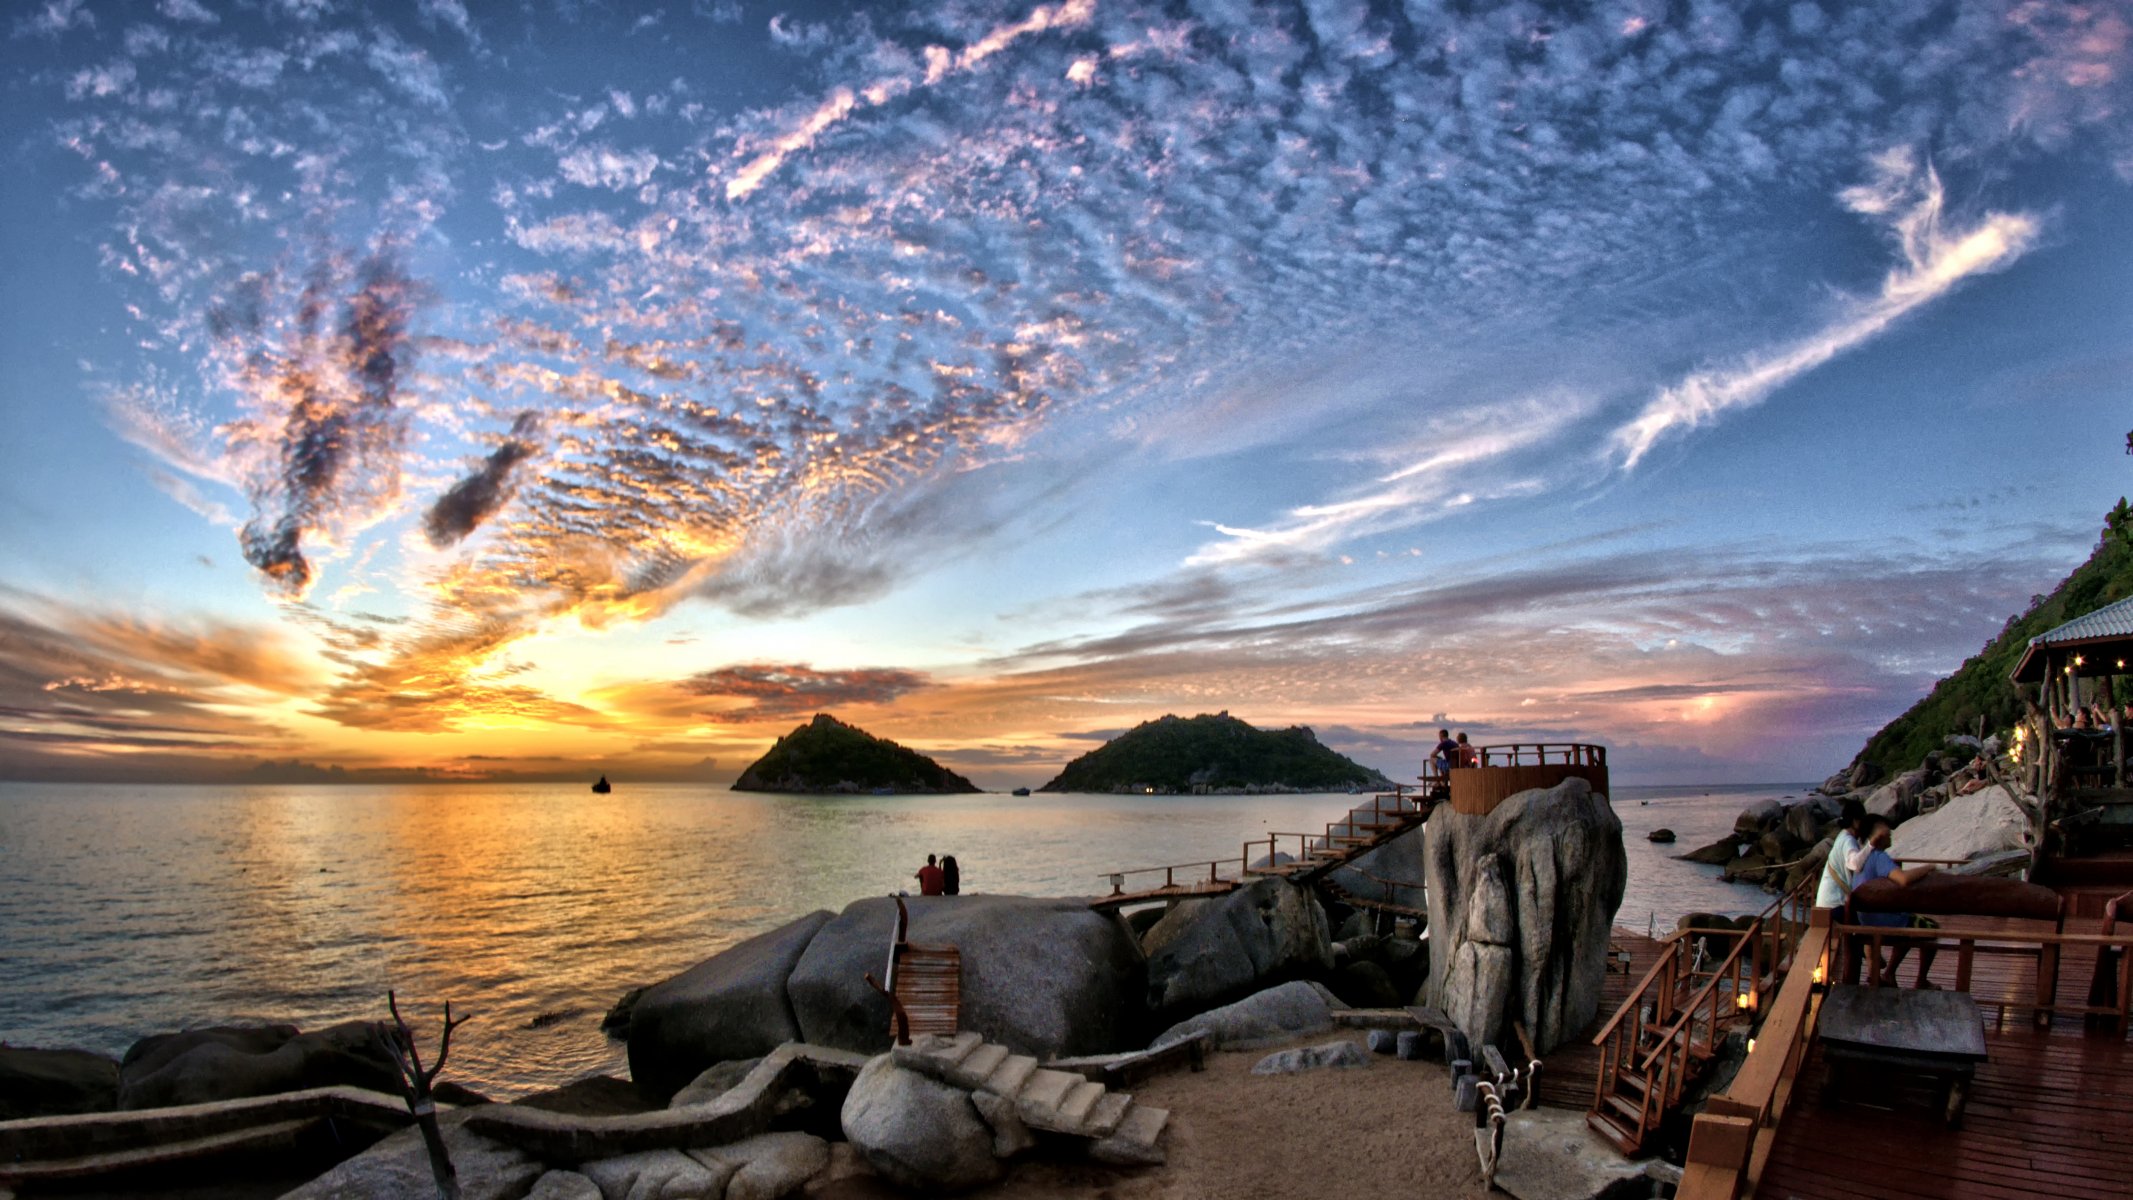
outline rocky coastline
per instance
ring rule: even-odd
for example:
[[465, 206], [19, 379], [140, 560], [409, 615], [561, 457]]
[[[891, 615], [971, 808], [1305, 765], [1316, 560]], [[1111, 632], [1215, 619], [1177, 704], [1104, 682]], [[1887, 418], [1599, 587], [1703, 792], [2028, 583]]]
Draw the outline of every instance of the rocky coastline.
[[[912, 942], [956, 946], [962, 954], [961, 1009], [971, 1067], [942, 1046], [890, 1053], [888, 1001], [865, 982], [888, 947], [897, 901], [880, 896], [805, 915], [634, 992], [609, 1015], [613, 1033], [627, 1042], [631, 1081], [599, 1080], [506, 1104], [440, 1089], [443, 1135], [469, 1197], [775, 1197], [854, 1178], [928, 1195], [986, 1184], [1032, 1154], [1127, 1170], [1164, 1161], [1166, 1113], [1083, 1088], [1143, 1062], [1174, 1061], [1180, 1047], [1227, 1054], [1290, 1046], [1256, 1066], [1275, 1074], [1354, 1068], [1358, 1046], [1295, 1047], [1297, 1040], [1338, 1034], [1342, 1012], [1426, 1004], [1455, 1012], [1459, 1028], [1410, 1048], [1443, 1060], [1463, 1057], [1519, 1019], [1550, 1042], [1596, 1016], [1601, 962], [1624, 870], [1620, 822], [1582, 780], [1508, 799], [1491, 818], [1449, 811], [1378, 846], [1359, 866], [1444, 897], [1423, 920], [1393, 921], [1282, 877], [1260, 877], [1231, 892], [1122, 913], [1092, 909], [1089, 898], [906, 897]], [[291, 1026], [230, 1027], [145, 1039], [118, 1062], [70, 1052], [0, 1048], [0, 1093], [16, 1116], [132, 1112], [145, 1105], [257, 1105], [340, 1087], [397, 1095], [366, 1023], [305, 1033]], [[372, 1128], [373, 1144], [286, 1193], [300, 1200], [429, 1194], [422, 1140]], [[1559, 944], [1520, 961], [1509, 949], [1555, 931]], [[1434, 963], [1426, 927], [1462, 930]], [[1458, 852], [1431, 853], [1431, 837]]]

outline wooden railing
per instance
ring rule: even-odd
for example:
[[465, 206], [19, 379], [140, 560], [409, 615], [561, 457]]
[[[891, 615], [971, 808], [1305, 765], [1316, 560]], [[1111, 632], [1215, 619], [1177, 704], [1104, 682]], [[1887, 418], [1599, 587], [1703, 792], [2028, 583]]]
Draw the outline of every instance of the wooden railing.
[[1811, 910], [1808, 925], [1793, 950], [1792, 966], [1772, 1001], [1747, 1056], [1726, 1092], [1710, 1098], [1693, 1123], [1683, 1176], [1676, 1200], [1736, 1200], [1749, 1178], [1751, 1167], [1766, 1158], [1808, 1047], [1831, 962], [1830, 910]]
[[[1667, 1115], [1681, 1103], [1698, 1067], [1716, 1056], [1721, 1042], [1734, 1026], [1755, 1020], [1766, 985], [1776, 983], [1810, 919], [1809, 897], [1818, 878], [1811, 875], [1790, 893], [1780, 896], [1745, 929], [1688, 929], [1664, 939], [1659, 957], [1619, 1009], [1593, 1038], [1602, 1051], [1592, 1111], [1595, 1123], [1628, 1153], [1639, 1153]], [[1727, 948], [1709, 967], [1701, 965], [1696, 949], [1717, 943]]]
[[[1104, 877], [1111, 883], [1113, 896], [1124, 894], [1126, 879], [1161, 872], [1165, 878], [1161, 888], [1176, 889], [1181, 886], [1176, 879], [1179, 871], [1187, 872], [1188, 883], [1184, 887], [1190, 888], [1208, 884], [1218, 884], [1233, 880], [1237, 876], [1222, 874], [1225, 868], [1235, 867], [1241, 876], [1244, 863], [1237, 859], [1226, 858], [1171, 865], [1124, 869], [1107, 873]], [[1153, 889], [1158, 885], [1151, 884], [1146, 888], [1134, 888], [1135, 892]]]
[[1604, 746], [1582, 743], [1514, 743], [1479, 747], [1479, 766], [1494, 767], [1557, 764], [1596, 767], [1606, 767], [1606, 750]]
[[[1731, 1200], [1754, 1191], [1788, 1105], [1816, 1025], [1825, 981], [1837, 980], [1854, 941], [1875, 955], [1897, 943], [1953, 945], [1956, 953], [1955, 990], [1969, 991], [1976, 955], [2009, 955], [2033, 960], [2037, 967], [2029, 988], [1994, 996], [1974, 996], [1981, 1007], [1999, 1009], [1997, 1023], [2004, 1023], [2008, 1010], [2032, 1012], [2047, 1020], [2055, 1016], [2083, 1016], [2095, 1021], [2090, 1030], [2122, 1038], [2133, 993], [2133, 932], [2077, 933], [1950, 927], [1938, 929], [1887, 928], [1835, 924], [1830, 910], [1813, 910], [1811, 924], [1793, 952], [1794, 966], [1773, 1000], [1745, 1061], [1725, 1093], [1711, 1097], [1693, 1124], [1678, 1200]], [[2065, 949], [2095, 946], [2116, 993], [2103, 1001], [2061, 1001], [2058, 968]]]
[[1269, 831], [1264, 837], [1244, 841], [1241, 853], [1248, 872], [1254, 869], [1249, 864], [1264, 859], [1271, 869], [1287, 844], [1293, 843], [1292, 861], [1304, 865], [1315, 858], [1329, 863], [1348, 848], [1363, 846], [1379, 838], [1387, 829], [1427, 812], [1427, 795], [1397, 785], [1393, 791], [1377, 793], [1367, 809], [1357, 805], [1341, 818], [1328, 823], [1323, 834]]

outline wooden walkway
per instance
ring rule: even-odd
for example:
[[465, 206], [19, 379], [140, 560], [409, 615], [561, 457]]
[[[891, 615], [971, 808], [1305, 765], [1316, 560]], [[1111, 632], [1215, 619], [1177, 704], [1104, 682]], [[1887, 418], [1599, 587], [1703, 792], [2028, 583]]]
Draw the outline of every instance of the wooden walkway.
[[[1962, 1124], [1954, 1129], [1941, 1122], [1927, 1094], [1895, 1084], [1886, 1095], [1825, 1097], [1826, 1070], [1817, 1047], [1802, 1066], [1795, 1102], [1785, 1116], [1754, 1194], [1784, 1200], [1886, 1197], [1896, 1200], [2017, 1200], [2066, 1197], [2072, 1200], [2133, 1200], [2133, 1171], [2128, 1168], [2127, 1144], [2133, 1140], [2133, 1050], [2125, 1037], [2087, 1037], [2080, 1018], [2061, 1017], [2048, 1031], [2032, 1027], [2031, 1012], [2014, 1004], [2032, 994], [2033, 958], [1979, 954], [1970, 990], [1979, 1002], [1990, 1058], [1977, 1071]], [[2058, 973], [2061, 997], [2086, 995], [2094, 964], [2094, 949], [2070, 946]], [[1952, 987], [1955, 954], [1943, 950], [1930, 975], [1934, 983]], [[1996, 928], [1988, 919], [1946, 918], [1943, 930]], [[2092, 932], [2099, 922], [2070, 918], [2067, 932]], [[1915, 954], [1899, 975], [1906, 987], [1916, 980]]]
[[1627, 974], [1611, 967], [1605, 977], [1598, 1015], [1589, 1027], [1578, 1036], [1543, 1057], [1536, 1101], [1542, 1105], [1584, 1112], [1592, 1107], [1597, 1088], [1602, 1052], [1592, 1041], [1592, 1035], [1622, 1006], [1634, 986], [1656, 959], [1661, 942], [1644, 935], [1617, 928], [1610, 939], [1611, 945], [1627, 951], [1630, 957]]

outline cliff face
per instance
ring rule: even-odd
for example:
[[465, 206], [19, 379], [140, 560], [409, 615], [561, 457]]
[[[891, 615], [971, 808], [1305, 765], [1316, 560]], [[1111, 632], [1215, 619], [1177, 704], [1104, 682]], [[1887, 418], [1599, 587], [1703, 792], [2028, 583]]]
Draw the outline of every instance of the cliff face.
[[740, 775], [732, 786], [734, 790], [807, 793], [862, 793], [886, 789], [893, 792], [926, 794], [978, 792], [974, 784], [922, 754], [839, 721], [826, 714], [817, 714], [811, 721], [794, 729]]
[[1928, 752], [1942, 749], [1949, 734], [1974, 734], [1981, 716], [1987, 733], [2004, 732], [2021, 716], [2021, 704], [2008, 679], [2030, 638], [2133, 594], [2133, 547], [2117, 536], [2106, 536], [2091, 557], [2022, 614], [2012, 617], [1996, 637], [1933, 688], [1927, 696], [1872, 737], [1852, 765], [1871, 764], [1865, 778], [1886, 779], [1918, 766]]
[[1239, 790], [1302, 791], [1344, 790], [1350, 787], [1390, 788], [1392, 783], [1381, 774], [1323, 746], [1307, 726], [1263, 731], [1224, 713], [1184, 718], [1170, 715], [1142, 724], [1067, 764], [1060, 775], [1039, 789], [1048, 792], [1137, 792], [1182, 793]]

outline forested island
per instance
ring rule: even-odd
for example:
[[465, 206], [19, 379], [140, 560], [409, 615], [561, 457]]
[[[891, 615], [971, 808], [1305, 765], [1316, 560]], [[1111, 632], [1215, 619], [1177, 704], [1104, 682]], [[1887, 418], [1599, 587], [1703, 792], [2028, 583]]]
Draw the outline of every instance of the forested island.
[[944, 767], [925, 755], [842, 722], [827, 714], [818, 714], [780, 739], [733, 783], [732, 790], [823, 794], [887, 792], [901, 794], [973, 793], [980, 790], [967, 779]]
[[1391, 788], [1388, 778], [1324, 746], [1307, 726], [1264, 731], [1224, 712], [1183, 718], [1171, 714], [1145, 722], [1068, 763], [1061, 773], [1038, 790], [1046, 792], [1218, 793], [1231, 792], [1338, 791], [1353, 788]]

